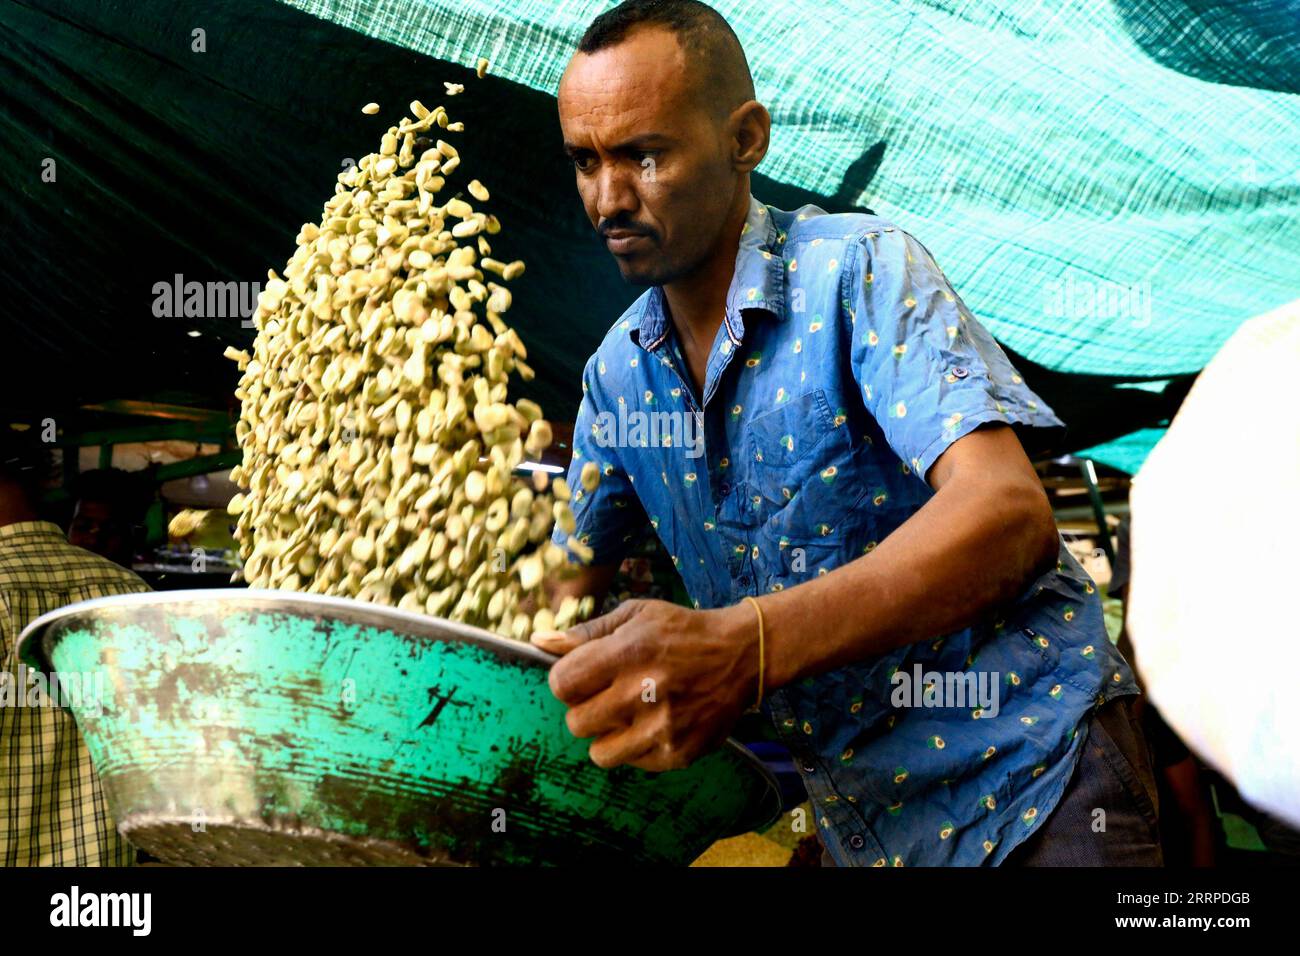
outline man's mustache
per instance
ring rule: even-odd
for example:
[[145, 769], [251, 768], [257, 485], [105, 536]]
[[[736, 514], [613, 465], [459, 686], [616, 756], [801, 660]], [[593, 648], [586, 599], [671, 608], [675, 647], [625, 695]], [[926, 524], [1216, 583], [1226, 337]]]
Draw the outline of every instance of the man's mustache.
[[608, 239], [611, 232], [625, 232], [657, 239], [658, 237], [656, 231], [649, 227], [620, 218], [605, 220], [596, 227], [602, 241]]

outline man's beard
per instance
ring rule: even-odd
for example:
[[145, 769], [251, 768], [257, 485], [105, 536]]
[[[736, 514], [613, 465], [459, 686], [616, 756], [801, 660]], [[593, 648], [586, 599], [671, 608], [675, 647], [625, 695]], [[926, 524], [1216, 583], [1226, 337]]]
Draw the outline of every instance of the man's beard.
[[676, 271], [656, 264], [641, 268], [625, 269], [620, 262], [620, 273], [623, 280], [626, 284], [636, 287], [647, 287], [667, 285], [679, 277]]
[[643, 261], [627, 262], [620, 260], [618, 264], [621, 276], [626, 284], [636, 287], [666, 286], [690, 275], [699, 267], [699, 263], [684, 263], [670, 261], [664, 257], [647, 257]]

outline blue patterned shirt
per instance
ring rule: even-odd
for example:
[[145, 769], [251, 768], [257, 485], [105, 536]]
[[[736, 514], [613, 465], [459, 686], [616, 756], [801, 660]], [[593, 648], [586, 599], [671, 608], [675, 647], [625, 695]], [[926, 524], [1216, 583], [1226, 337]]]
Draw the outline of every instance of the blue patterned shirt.
[[[888, 222], [866, 214], [827, 214], [813, 205], [786, 213], [751, 199], [723, 321], [709, 357], [702, 397], [696, 394], [658, 287], [649, 288], [616, 322], [586, 366], [570, 474], [578, 536], [601, 564], [616, 564], [648, 517], [698, 608], [714, 608], [795, 585], [869, 553], [934, 494], [923, 478], [944, 449], [983, 423], [1009, 423], [1023, 436], [1064, 425], [1026, 385], [988, 332], [971, 315], [921, 243]], [[838, 865], [975, 865], [1000, 863], [1056, 806], [1078, 760], [1083, 725], [1096, 703], [1138, 691], [1130, 670], [1106, 637], [1098, 589], [1061, 542], [1058, 565], [1031, 583], [1017, 599], [976, 625], [776, 689], [763, 705], [803, 775], [824, 843]], [[596, 491], [583, 494], [577, 475], [586, 461], [597, 461], [603, 476]]]

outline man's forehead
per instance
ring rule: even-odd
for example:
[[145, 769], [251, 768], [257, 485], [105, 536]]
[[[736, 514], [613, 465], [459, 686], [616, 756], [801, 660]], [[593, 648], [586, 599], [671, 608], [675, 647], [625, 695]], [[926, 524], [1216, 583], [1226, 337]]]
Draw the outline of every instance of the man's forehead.
[[577, 53], [567, 68], [559, 87], [560, 120], [575, 131], [599, 127], [603, 135], [635, 135], [651, 128], [662, 130], [680, 123], [684, 111], [693, 107], [689, 93], [688, 59], [669, 32], [656, 30], [641, 30], [622, 42], [590, 54]]

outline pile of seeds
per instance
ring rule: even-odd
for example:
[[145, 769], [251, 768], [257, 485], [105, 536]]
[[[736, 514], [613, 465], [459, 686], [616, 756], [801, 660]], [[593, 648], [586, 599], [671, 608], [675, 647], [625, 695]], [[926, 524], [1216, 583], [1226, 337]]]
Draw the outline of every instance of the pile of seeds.
[[[512, 305], [507, 283], [524, 273], [524, 263], [493, 260], [489, 238], [501, 225], [460, 195], [438, 201], [460, 164], [459, 152], [434, 131], [462, 131], [441, 106], [431, 110], [415, 100], [410, 116], [384, 134], [380, 149], [343, 173], [318, 225], [304, 224], [282, 277], [271, 271], [259, 299], [252, 353], [227, 348], [243, 373], [236, 395], [243, 404], [236, 432], [244, 458], [231, 477], [244, 490], [231, 501], [246, 582], [253, 586], [351, 597], [477, 625], [522, 640], [536, 630], [566, 627], [591, 613], [590, 599], [567, 598], [555, 611], [546, 606], [542, 578], [568, 568], [565, 550], [549, 542], [553, 525], [569, 533], [569, 549], [587, 561], [591, 551], [575, 537], [568, 484], [535, 470], [530, 483], [515, 474], [526, 455], [537, 456], [552, 443], [551, 430], [535, 402], [506, 398], [510, 376], [532, 379], [523, 342], [501, 317]], [[486, 187], [472, 179], [464, 190], [480, 204], [490, 199]], [[590, 462], [580, 476], [586, 490], [594, 489], [600, 475]]]

